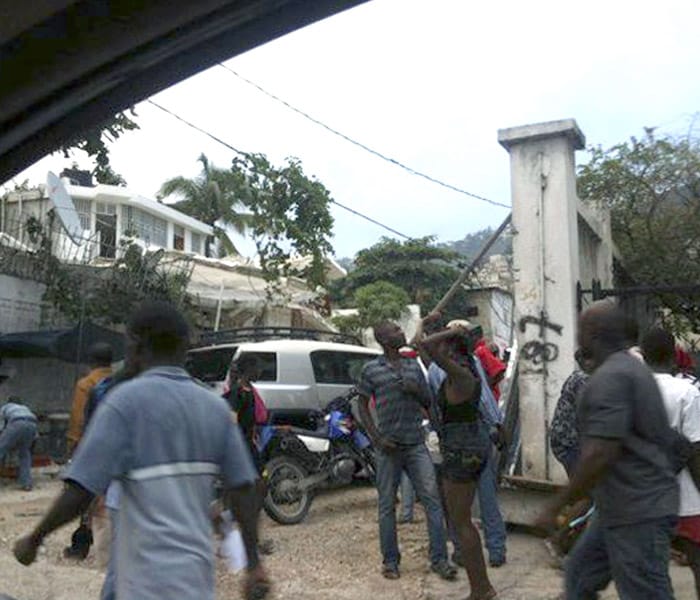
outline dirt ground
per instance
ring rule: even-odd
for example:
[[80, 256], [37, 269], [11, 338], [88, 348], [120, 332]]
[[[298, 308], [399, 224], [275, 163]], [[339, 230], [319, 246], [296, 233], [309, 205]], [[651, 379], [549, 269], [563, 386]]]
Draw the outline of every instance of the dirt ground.
[[[315, 499], [307, 521], [297, 526], [281, 527], [265, 518], [262, 535], [275, 541], [276, 551], [266, 562], [274, 582], [274, 599], [340, 600], [463, 600], [469, 594], [466, 576], [462, 571], [456, 583], [443, 582], [428, 570], [428, 549], [424, 518], [413, 524], [399, 527], [399, 534], [403, 557], [401, 580], [387, 582], [379, 573], [380, 562], [377, 537], [376, 492], [369, 488], [353, 488], [329, 493]], [[62, 549], [68, 542], [72, 528], [68, 526], [51, 537], [36, 564], [27, 569], [15, 562], [11, 554], [11, 546], [14, 539], [31, 528], [60, 488], [59, 482], [43, 476], [32, 493], [21, 492], [8, 482], [0, 482], [0, 594], [8, 594], [19, 600], [83, 600], [99, 598], [103, 575], [95, 566], [93, 557], [79, 564], [62, 558]], [[540, 539], [521, 532], [510, 532], [508, 542], [508, 564], [489, 572], [501, 600], [555, 600], [561, 592], [561, 573], [554, 567]], [[673, 565], [672, 572], [676, 596], [680, 600], [692, 600], [694, 596], [690, 570]], [[219, 563], [217, 593], [218, 598], [238, 598], [239, 579]], [[609, 600], [618, 598], [613, 590], [608, 590], [602, 598]]]

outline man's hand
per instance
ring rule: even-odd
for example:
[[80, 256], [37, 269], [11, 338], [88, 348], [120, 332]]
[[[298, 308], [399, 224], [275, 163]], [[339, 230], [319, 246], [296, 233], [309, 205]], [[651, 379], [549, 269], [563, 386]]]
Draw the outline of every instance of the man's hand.
[[381, 437], [378, 437], [374, 443], [377, 448], [386, 454], [389, 454], [396, 450], [398, 446], [396, 443], [389, 439]]
[[246, 600], [261, 600], [267, 597], [271, 589], [271, 584], [265, 569], [260, 562], [252, 569], [247, 571], [243, 586], [243, 595]]
[[500, 451], [507, 447], [510, 442], [509, 436], [507, 430], [500, 424], [495, 426], [495, 432], [494, 441], [496, 448]]
[[535, 521], [534, 526], [544, 531], [547, 535], [551, 535], [558, 528], [558, 517], [559, 509], [554, 507], [554, 505], [550, 505], [542, 511]]
[[36, 559], [37, 553], [41, 543], [41, 541], [33, 535], [28, 535], [21, 538], [14, 544], [13, 553], [16, 559], [23, 565], [28, 566], [32, 564]]

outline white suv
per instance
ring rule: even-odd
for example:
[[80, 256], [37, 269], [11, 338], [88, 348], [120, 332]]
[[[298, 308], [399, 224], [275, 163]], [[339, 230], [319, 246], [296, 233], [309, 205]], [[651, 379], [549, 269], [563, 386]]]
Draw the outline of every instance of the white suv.
[[379, 351], [361, 346], [319, 341], [285, 339], [233, 344], [224, 344], [191, 350], [188, 356], [188, 367], [192, 375], [199, 378], [221, 394], [225, 386], [229, 364], [237, 362], [243, 355], [254, 355], [258, 361], [260, 372], [256, 385], [268, 408], [273, 410], [319, 410], [357, 383], [364, 364], [380, 355]]

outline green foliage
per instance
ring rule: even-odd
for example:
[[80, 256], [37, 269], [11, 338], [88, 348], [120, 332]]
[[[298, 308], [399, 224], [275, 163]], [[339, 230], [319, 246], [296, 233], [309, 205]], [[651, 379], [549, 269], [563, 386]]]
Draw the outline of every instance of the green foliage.
[[408, 294], [400, 287], [388, 281], [378, 281], [358, 288], [354, 294], [353, 303], [358, 312], [353, 315], [338, 315], [332, 320], [342, 333], [348, 333], [359, 337], [363, 329], [370, 327], [383, 320], [394, 320], [400, 318], [410, 301]]
[[[239, 254], [226, 232], [227, 226], [242, 234], [248, 230], [252, 222], [251, 214], [243, 211], [244, 207], [240, 199], [240, 179], [232, 170], [215, 167], [204, 154], [200, 154], [198, 161], [203, 165], [199, 175], [191, 179], [179, 176], [164, 182], [157, 195], [160, 200], [173, 195], [182, 198], [171, 207], [213, 227], [215, 237], [218, 243], [219, 255]], [[207, 255], [209, 255], [209, 241], [207, 241]]]
[[121, 324], [131, 314], [138, 304], [146, 300], [164, 300], [183, 307], [190, 274], [188, 269], [181, 268], [168, 270], [162, 262], [164, 252], [160, 250], [153, 252], [145, 252], [136, 244], [131, 243], [123, 247], [119, 257], [110, 266], [101, 268], [63, 264], [52, 252], [51, 225], [45, 227], [36, 218], [29, 218], [26, 229], [31, 242], [37, 245], [36, 259], [42, 266], [41, 280], [47, 285], [43, 299], [71, 320], [89, 319], [109, 324]]
[[[578, 193], [582, 199], [591, 203], [598, 203], [610, 209], [613, 238], [622, 256], [625, 271], [637, 285], [658, 285], [700, 282], [700, 161], [700, 143], [692, 138], [676, 139], [667, 137], [657, 138], [652, 130], [647, 130], [643, 139], [632, 138], [607, 150], [592, 147], [590, 163], [579, 168]], [[661, 300], [696, 331], [700, 331], [700, 304], [695, 297], [664, 295]]]
[[[387, 281], [402, 289], [409, 296], [409, 303], [419, 304], [424, 315], [430, 312], [459, 275], [459, 269], [454, 265], [460, 258], [455, 252], [436, 245], [433, 237], [427, 237], [405, 241], [385, 238], [373, 246], [358, 253], [355, 258], [355, 268], [346, 278], [336, 281], [331, 288], [332, 298], [343, 306], [351, 306], [355, 301], [355, 292], [362, 287], [376, 282]], [[451, 318], [465, 317], [468, 306], [466, 294], [459, 292], [447, 308], [446, 317]]]
[[369, 327], [380, 321], [388, 319], [398, 319], [405, 310], [410, 301], [408, 294], [401, 288], [388, 281], [378, 281], [357, 289], [355, 293], [355, 303], [364, 325]]
[[[172, 206], [212, 226], [221, 248], [227, 253], [236, 252], [224, 228], [231, 227], [240, 233], [251, 235], [255, 243], [263, 275], [270, 285], [275, 286], [281, 277], [296, 276], [304, 278], [312, 289], [326, 283], [325, 257], [332, 253], [331, 240], [333, 221], [329, 208], [331, 196], [321, 182], [305, 175], [300, 160], [291, 158], [281, 167], [274, 167], [263, 154], [248, 154], [242, 157], [234, 159], [230, 170], [215, 168], [203, 154], [199, 159], [203, 166], [202, 172], [195, 180], [178, 177], [164, 183], [159, 193], [159, 199], [176, 193], [184, 199]], [[295, 261], [291, 259], [300, 257], [306, 260]]]
[[77, 149], [85, 152], [96, 162], [92, 174], [97, 182], [112, 185], [125, 185], [126, 183], [122, 176], [114, 172], [110, 164], [109, 155], [110, 150], [108, 144], [114, 142], [126, 132], [139, 129], [139, 125], [131, 117], [137, 116], [133, 108], [128, 113], [121, 112], [100, 124], [86, 131], [78, 133], [67, 141], [60, 149], [66, 158], [70, 157], [71, 151]]
[[[283, 167], [274, 167], [264, 155], [256, 154], [234, 159], [232, 166], [232, 172], [237, 181], [238, 197], [243, 205], [250, 211], [249, 231], [256, 245], [264, 278], [273, 285], [283, 276], [298, 276], [304, 278], [312, 289], [326, 284], [325, 257], [333, 252], [330, 240], [334, 221], [329, 209], [331, 194], [319, 180], [305, 175], [300, 160], [289, 157]], [[307, 259], [302, 262], [291, 261], [294, 257]]]

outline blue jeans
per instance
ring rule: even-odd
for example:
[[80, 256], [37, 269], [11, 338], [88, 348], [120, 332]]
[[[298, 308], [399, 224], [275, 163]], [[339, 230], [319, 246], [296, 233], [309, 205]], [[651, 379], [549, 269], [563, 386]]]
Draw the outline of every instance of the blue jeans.
[[401, 474], [400, 487], [400, 514], [403, 519], [407, 521], [412, 521], [414, 514], [415, 494], [412, 483], [405, 471]]
[[389, 453], [377, 450], [377, 478], [380, 543], [384, 565], [398, 566], [401, 558], [397, 539], [395, 501], [402, 471], [405, 470], [413, 487], [425, 510], [430, 544], [430, 560], [433, 566], [447, 561], [446, 537], [443, 512], [434, 467], [425, 444], [408, 446], [403, 446]]
[[497, 466], [492, 452], [479, 479], [477, 493], [483, 530], [490, 561], [499, 561], [505, 559], [506, 551], [506, 527], [498, 504], [497, 491]]
[[21, 487], [30, 487], [32, 484], [32, 475], [31, 471], [32, 463], [32, 459], [31, 448], [37, 433], [37, 426], [35, 421], [23, 420], [18, 420], [10, 421], [0, 435], [0, 461], [4, 458], [7, 453], [13, 451], [17, 451], [19, 464], [18, 467], [18, 481]]
[[116, 563], [117, 541], [118, 522], [119, 510], [109, 509], [108, 508], [111, 526], [110, 554], [105, 578], [101, 592], [100, 600], [116, 600]]
[[628, 525], [612, 527], [602, 526], [598, 514], [593, 519], [567, 559], [565, 580], [566, 586], [566, 600], [595, 600], [600, 592], [613, 580], [621, 600], [673, 600], [674, 596], [668, 570], [670, 553], [670, 539], [677, 520], [674, 516]]

